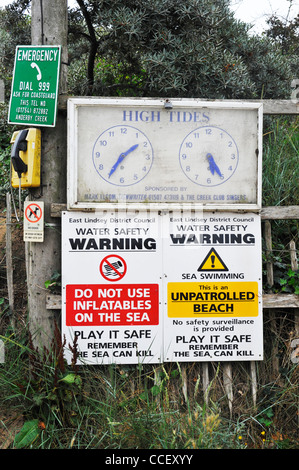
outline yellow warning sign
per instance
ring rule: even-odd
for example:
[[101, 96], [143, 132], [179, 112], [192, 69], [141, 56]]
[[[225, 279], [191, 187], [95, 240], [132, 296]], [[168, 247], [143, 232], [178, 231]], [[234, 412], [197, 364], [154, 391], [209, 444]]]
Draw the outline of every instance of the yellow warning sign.
[[179, 318], [188, 317], [253, 317], [258, 316], [259, 310], [259, 303], [258, 282], [232, 282], [208, 283], [200, 284], [196, 282], [185, 283], [179, 282], [168, 283], [168, 317], [175, 317]]
[[208, 253], [207, 255], [199, 267], [197, 271], [228, 271], [227, 267], [219, 255], [213, 247]]

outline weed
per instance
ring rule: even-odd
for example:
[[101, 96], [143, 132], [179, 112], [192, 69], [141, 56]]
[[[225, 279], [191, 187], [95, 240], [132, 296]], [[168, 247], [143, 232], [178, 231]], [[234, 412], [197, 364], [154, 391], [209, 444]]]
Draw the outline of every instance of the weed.
[[52, 293], [56, 293], [60, 294], [61, 290], [61, 274], [58, 270], [54, 271], [50, 279], [46, 281], [45, 282], [45, 287], [51, 291]]
[[285, 274], [284, 272], [284, 277], [280, 278], [280, 284], [282, 288], [282, 292], [286, 292], [293, 293], [297, 295], [299, 295], [299, 273], [298, 271], [294, 271], [290, 268]]
[[[253, 447], [266, 448], [291, 448], [297, 444], [291, 432], [293, 419], [297, 420], [294, 411], [298, 402], [298, 391], [296, 370], [286, 368], [284, 375], [285, 387], [281, 388], [274, 384], [268, 384], [260, 389], [258, 412], [249, 407], [247, 412], [239, 413], [235, 399], [235, 418], [227, 415], [226, 399], [217, 384], [221, 369], [219, 364], [215, 377], [211, 382], [208, 401], [200, 390], [202, 383], [199, 364], [185, 365], [185, 372], [180, 364], [157, 365], [141, 364], [137, 365], [77, 366], [75, 361], [77, 356], [77, 344], [69, 345], [73, 353], [73, 361], [68, 365], [64, 359], [65, 344], [56, 325], [53, 341], [50, 348], [40, 351], [33, 347], [30, 334], [25, 331], [24, 336], [17, 339], [11, 326], [3, 338], [7, 347], [7, 358], [0, 370], [0, 399], [7, 409], [14, 409], [23, 415], [24, 425], [12, 444], [14, 448], [44, 448], [149, 449], [241, 449]], [[289, 433], [282, 429], [284, 421], [290, 424]], [[240, 377], [234, 377], [240, 391]]]

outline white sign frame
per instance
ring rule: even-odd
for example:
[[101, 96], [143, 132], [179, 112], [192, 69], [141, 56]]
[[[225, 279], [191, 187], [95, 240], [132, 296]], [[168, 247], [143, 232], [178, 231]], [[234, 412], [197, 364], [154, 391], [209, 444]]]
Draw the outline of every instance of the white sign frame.
[[[178, 99], [166, 100], [160, 99], [104, 98], [69, 98], [68, 103], [68, 158], [67, 181], [67, 210], [103, 209], [112, 207], [125, 208], [129, 206], [135, 208], [175, 209], [189, 203], [195, 208], [230, 210], [246, 210], [257, 211], [261, 209], [262, 138], [263, 104], [245, 101], [207, 101], [195, 99]], [[140, 158], [147, 158], [151, 164], [142, 180], [119, 189], [115, 189], [116, 184], [112, 184], [108, 172], [103, 176], [101, 167], [105, 166], [111, 157], [110, 166], [117, 163], [118, 150], [113, 151], [113, 157], [108, 153], [98, 151], [100, 143], [109, 139], [112, 132], [118, 131], [122, 125], [128, 131], [137, 126], [150, 150], [147, 154], [139, 154]], [[211, 149], [220, 148], [225, 140], [225, 150], [223, 158], [234, 159], [225, 161], [225, 169], [230, 168], [230, 174], [217, 175], [216, 155], [212, 164], [205, 159], [203, 168], [207, 173], [205, 182], [196, 183], [199, 171], [193, 172], [191, 179], [187, 176], [190, 166], [184, 166], [184, 158], [193, 164], [196, 160], [196, 152], [188, 154], [184, 151], [184, 146], [195, 144], [187, 139], [189, 135], [195, 140], [198, 136], [206, 152]], [[146, 192], [146, 180], [160, 188], [172, 187], [169, 191]], [[128, 150], [137, 152], [132, 142], [126, 141], [122, 147], [122, 151]], [[129, 178], [129, 167], [134, 159], [126, 159], [125, 174]], [[209, 187], [207, 175], [217, 179], [217, 183]], [[204, 134], [212, 131], [214, 135], [208, 143]], [[133, 166], [130, 175], [131, 179], [136, 168]], [[237, 192], [230, 188], [235, 186], [239, 188]], [[119, 116], [116, 120], [114, 113], [118, 112]], [[233, 146], [230, 155], [228, 146]], [[161, 142], [166, 142], [166, 150]], [[238, 132], [237, 142], [234, 136]], [[246, 191], [245, 187], [249, 188], [247, 197]], [[177, 132], [179, 124], [181, 132]]]

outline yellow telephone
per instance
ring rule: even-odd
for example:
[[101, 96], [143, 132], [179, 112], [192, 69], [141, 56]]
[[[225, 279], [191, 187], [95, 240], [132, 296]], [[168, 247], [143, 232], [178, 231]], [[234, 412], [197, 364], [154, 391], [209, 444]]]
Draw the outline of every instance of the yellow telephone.
[[11, 155], [12, 166], [11, 183], [12, 187], [17, 188], [21, 186], [21, 188], [36, 187], [40, 186], [41, 160], [41, 133], [40, 129], [34, 128], [30, 128], [14, 132], [11, 139], [12, 146]]

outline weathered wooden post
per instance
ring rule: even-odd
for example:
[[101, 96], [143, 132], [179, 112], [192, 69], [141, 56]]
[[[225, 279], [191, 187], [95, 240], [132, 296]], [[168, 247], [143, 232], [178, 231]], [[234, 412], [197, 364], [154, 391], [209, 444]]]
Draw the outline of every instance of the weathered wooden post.
[[67, 0], [32, 0], [31, 12], [32, 18], [31, 34], [32, 38], [32, 45], [60, 45], [62, 50], [62, 59], [60, 76], [58, 110], [57, 120], [55, 128], [42, 128], [41, 167], [41, 186], [31, 191], [31, 200], [37, 200], [44, 201], [44, 213], [45, 231], [43, 243], [26, 242], [27, 275], [28, 289], [28, 303], [30, 331], [33, 337], [34, 345], [39, 347], [48, 346], [52, 340], [55, 311], [46, 309], [46, 297], [48, 293], [45, 287], [45, 281], [49, 280], [55, 270], [61, 270], [61, 244], [60, 225], [57, 220], [51, 217], [51, 203], [61, 203], [66, 201], [66, 164], [67, 142], [67, 124], [65, 100], [67, 81], [67, 31], [68, 27], [67, 18]]
[[0, 103], [4, 103], [5, 101], [5, 89], [4, 80], [2, 79], [0, 79]]

